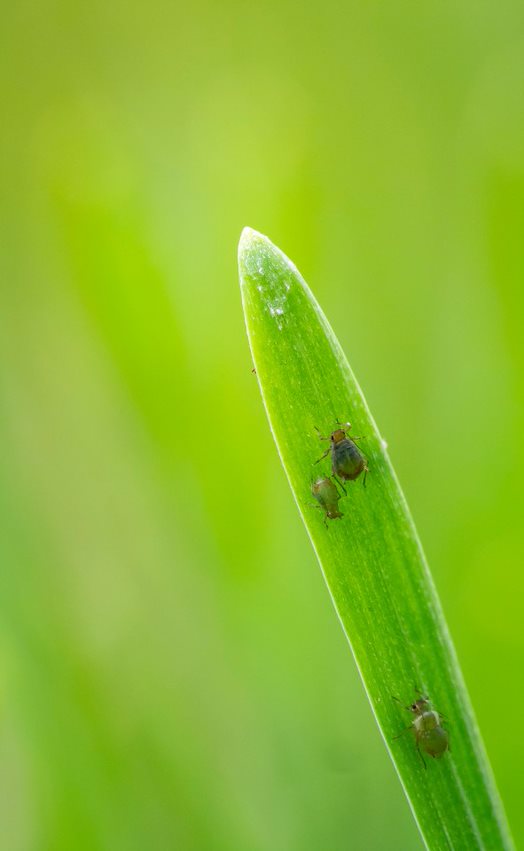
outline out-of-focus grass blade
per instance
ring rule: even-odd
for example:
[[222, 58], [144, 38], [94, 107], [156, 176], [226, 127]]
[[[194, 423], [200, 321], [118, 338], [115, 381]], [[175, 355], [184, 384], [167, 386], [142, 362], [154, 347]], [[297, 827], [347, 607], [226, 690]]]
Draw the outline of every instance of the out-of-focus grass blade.
[[[496, 850], [514, 847], [463, 680], [417, 534], [381, 437], [339, 344], [313, 296], [293, 264], [265, 236], [245, 228], [239, 245], [239, 264], [243, 305], [251, 350], [270, 426], [296, 501], [321, 566], [337, 612], [352, 649], [375, 717], [426, 845], [431, 849]], [[328, 435], [337, 420], [352, 422], [352, 434], [366, 436], [358, 445], [367, 458], [370, 470], [365, 489], [361, 479], [347, 483], [348, 496], [338, 503], [345, 517], [324, 524], [323, 511], [312, 508], [311, 483], [319, 472], [330, 475], [330, 458], [314, 465], [328, 444], [319, 442], [315, 428]], [[410, 733], [395, 739], [414, 719], [392, 698], [396, 695], [405, 705], [415, 700], [415, 686], [429, 696], [446, 718], [452, 750], [437, 761], [426, 756], [426, 769]]]

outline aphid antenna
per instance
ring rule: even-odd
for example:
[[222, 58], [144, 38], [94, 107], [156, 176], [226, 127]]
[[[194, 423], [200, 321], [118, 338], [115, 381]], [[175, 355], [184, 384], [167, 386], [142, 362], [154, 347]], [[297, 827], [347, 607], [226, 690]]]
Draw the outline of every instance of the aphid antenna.
[[417, 742], [417, 748], [416, 748], [419, 754], [423, 764], [425, 770], [427, 770], [427, 766], [421, 751], [420, 748]]
[[[335, 423], [343, 428], [343, 429], [348, 431], [352, 429], [352, 424], [349, 422], [341, 422], [337, 419]], [[367, 435], [361, 436], [352, 435], [349, 439], [353, 442], [363, 439], [367, 439]]]
[[448, 717], [437, 708], [435, 707], [433, 707], [434, 711], [443, 719], [447, 722], [445, 723], [449, 723], [449, 721]]
[[429, 695], [427, 691], [423, 691], [416, 685], [414, 685], [414, 690], [417, 695], [418, 695], [419, 699], [421, 699], [426, 701], [432, 705], [432, 703], [429, 697]]
[[417, 685], [415, 685], [414, 690], [420, 697], [426, 700], [431, 702], [434, 711], [438, 713], [438, 715], [447, 721], [449, 721], [448, 717], [436, 707], [432, 703], [427, 693], [419, 689]]
[[[411, 708], [409, 706], [405, 706], [399, 698], [393, 695], [391, 695], [392, 699], [393, 699], [405, 710], [411, 712]], [[410, 729], [408, 728], [407, 728], [405, 729]]]

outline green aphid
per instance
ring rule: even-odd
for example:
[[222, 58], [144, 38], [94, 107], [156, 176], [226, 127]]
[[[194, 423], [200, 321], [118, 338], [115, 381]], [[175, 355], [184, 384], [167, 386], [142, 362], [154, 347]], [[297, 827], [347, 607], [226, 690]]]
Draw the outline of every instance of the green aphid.
[[321, 440], [330, 440], [330, 446], [316, 463], [322, 460], [331, 452], [332, 471], [334, 476], [342, 480], [356, 480], [364, 471], [364, 487], [366, 482], [366, 477], [369, 470], [366, 459], [356, 445], [354, 441], [362, 439], [358, 437], [351, 439], [347, 437], [347, 433], [351, 428], [351, 423], [344, 423], [328, 437], [319, 436]]
[[[414, 715], [413, 723], [394, 738], [399, 738], [407, 730], [411, 730], [414, 736], [417, 749], [420, 755], [425, 768], [426, 766], [422, 751], [433, 758], [440, 759], [449, 748], [449, 733], [441, 726], [441, 720], [444, 716], [432, 707], [429, 698], [419, 693], [419, 698], [411, 705], [402, 707]], [[394, 698], [397, 702], [401, 703], [398, 698]]]
[[312, 495], [319, 504], [317, 507], [322, 509], [325, 515], [324, 522], [327, 528], [327, 518], [332, 520], [342, 518], [343, 514], [339, 511], [338, 504], [341, 497], [336, 486], [329, 477], [320, 477], [314, 481], [311, 487]]

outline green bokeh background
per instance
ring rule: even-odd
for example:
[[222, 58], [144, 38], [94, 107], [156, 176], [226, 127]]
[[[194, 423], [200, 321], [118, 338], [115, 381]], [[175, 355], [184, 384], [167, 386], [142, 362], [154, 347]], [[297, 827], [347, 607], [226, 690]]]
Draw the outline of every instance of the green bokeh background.
[[421, 842], [370, 713], [358, 677], [272, 445], [249, 357], [238, 292], [235, 247], [244, 224], [265, 232], [298, 264], [332, 322], [385, 436], [429, 558], [517, 842], [524, 842], [520, 708], [523, 702], [524, 408], [524, 6], [516, 0], [410, 3], [246, 2], [22, 3], [2, 7], [2, 47], [0, 395], [0, 806], [2, 851], [150, 851], [284, 851], [420, 849]]

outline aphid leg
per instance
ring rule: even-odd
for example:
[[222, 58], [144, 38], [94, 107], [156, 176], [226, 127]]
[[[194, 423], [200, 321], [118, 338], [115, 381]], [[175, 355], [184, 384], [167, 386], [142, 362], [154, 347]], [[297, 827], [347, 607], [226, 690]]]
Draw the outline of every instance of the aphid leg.
[[347, 492], [344, 486], [335, 474], [333, 477], [344, 493], [347, 497]]
[[366, 480], [369, 469], [367, 466], [367, 464], [365, 464], [364, 469], [363, 486], [365, 489], [366, 485]]
[[[337, 484], [337, 482], [340, 486], [340, 483], [336, 477], [334, 477], [336, 481], [335, 482], [335, 487]], [[347, 492], [343, 489], [346, 496], [347, 496]]]
[[419, 754], [423, 764], [424, 768], [427, 769], [427, 766], [421, 751], [419, 745], [417, 741], [417, 750]]
[[[311, 503], [307, 503], [308, 507], [323, 511], [322, 506], [321, 506], [316, 503], [315, 504]], [[329, 525], [328, 525], [326, 516], [324, 514], [323, 521], [323, 522], [327, 529], [329, 529]]]
[[[316, 464], [323, 460], [329, 454], [331, 450], [331, 448], [328, 448], [325, 452], [315, 463]], [[323, 439], [322, 437], [321, 439]]]
[[[319, 510], [323, 510], [321, 506], [317, 504], [308, 503], [308, 506], [315, 509]], [[324, 514], [323, 521], [323, 522], [327, 529], [329, 529], [329, 526], [327, 522], [326, 516]]]
[[330, 440], [330, 437], [322, 436], [318, 427], [314, 426], [314, 427], [317, 432], [318, 439], [325, 441], [326, 440]]
[[411, 730], [413, 729], [413, 725], [409, 725], [402, 730], [401, 733], [396, 736], [393, 737], [393, 741], [394, 740], [401, 738], [406, 732]]

